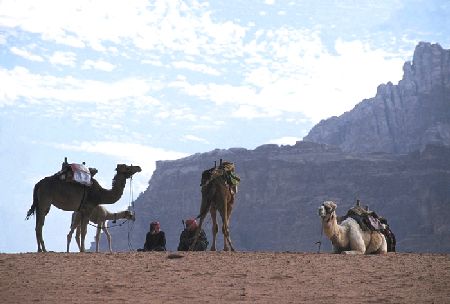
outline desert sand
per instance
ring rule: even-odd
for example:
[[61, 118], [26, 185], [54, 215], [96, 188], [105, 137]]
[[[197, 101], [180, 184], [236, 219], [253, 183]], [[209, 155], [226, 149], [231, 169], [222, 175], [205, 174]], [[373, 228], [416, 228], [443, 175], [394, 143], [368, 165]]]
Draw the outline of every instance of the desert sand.
[[36, 253], [0, 254], [0, 303], [208, 303], [233, 303], [237, 302], [258, 303], [450, 303], [450, 255], [434, 254], [391, 253], [384, 255], [343, 255], [323, 253], [219, 252], [126, 252], [120, 253]]

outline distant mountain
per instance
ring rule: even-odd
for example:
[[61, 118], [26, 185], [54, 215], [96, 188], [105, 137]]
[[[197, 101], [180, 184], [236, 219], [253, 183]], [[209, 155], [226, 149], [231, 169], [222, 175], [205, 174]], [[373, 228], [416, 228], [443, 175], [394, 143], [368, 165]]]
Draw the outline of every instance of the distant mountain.
[[[343, 215], [359, 199], [380, 215], [387, 218], [397, 238], [398, 251], [431, 252], [450, 252], [450, 131], [450, 110], [449, 97], [450, 83], [449, 52], [438, 45], [419, 43], [414, 54], [413, 64], [405, 63], [405, 75], [397, 86], [390, 84], [380, 86], [376, 97], [362, 102], [346, 114], [323, 121], [313, 128], [307, 137], [293, 146], [264, 145], [252, 150], [237, 148], [200, 153], [174, 161], [159, 161], [147, 188], [135, 201], [136, 220], [135, 224], [111, 229], [114, 251], [142, 248], [150, 220], [159, 220], [167, 237], [169, 250], [176, 250], [182, 226], [181, 220], [198, 215], [200, 200], [200, 173], [220, 159], [234, 162], [241, 181], [231, 220], [231, 235], [237, 250], [290, 251], [316, 251], [321, 229], [317, 209], [324, 200], [336, 200], [338, 215]], [[211, 240], [211, 224], [208, 215], [205, 228]], [[331, 251], [329, 242], [322, 237], [324, 251]], [[100, 247], [106, 250], [106, 241], [103, 235]], [[223, 246], [221, 234], [219, 248]]]
[[420, 42], [415, 50], [412, 63], [406, 62], [403, 67], [404, 73], [403, 79], [396, 85], [389, 83], [380, 85], [374, 98], [364, 100], [352, 110], [340, 116], [327, 119], [314, 126], [304, 140], [320, 143], [324, 143], [339, 146], [344, 152], [375, 152], [406, 153], [422, 149], [428, 144], [437, 144], [450, 145], [450, 50], [443, 49], [440, 45]]

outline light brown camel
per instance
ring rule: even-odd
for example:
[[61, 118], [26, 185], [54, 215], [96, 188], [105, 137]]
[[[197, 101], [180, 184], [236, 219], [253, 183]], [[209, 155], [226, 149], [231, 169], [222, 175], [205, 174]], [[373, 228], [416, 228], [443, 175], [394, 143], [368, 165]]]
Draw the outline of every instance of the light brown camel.
[[355, 254], [386, 253], [387, 251], [387, 244], [384, 235], [376, 231], [366, 231], [362, 230], [357, 221], [350, 217], [346, 219], [340, 224], [337, 223], [336, 209], [337, 205], [331, 201], [325, 201], [319, 208], [319, 215], [321, 218], [323, 231], [327, 237], [331, 240], [334, 253]]
[[191, 251], [193, 249], [198, 239], [204, 219], [209, 211], [212, 219], [212, 232], [213, 238], [210, 250], [215, 252], [216, 248], [216, 236], [218, 232], [218, 226], [216, 216], [218, 210], [222, 220], [222, 232], [224, 236], [224, 252], [229, 250], [234, 251], [231, 240], [229, 226], [236, 190], [234, 190], [228, 184], [225, 175], [222, 173], [205, 183], [203, 175], [207, 172], [211, 173], [213, 169], [216, 170], [223, 170], [214, 168], [204, 172], [202, 175], [202, 190], [201, 188], [202, 197], [200, 213], [196, 218], [200, 218], [195, 237], [190, 249]]
[[[112, 252], [111, 236], [106, 225], [106, 221], [109, 220], [114, 222], [121, 219], [131, 220], [135, 220], [134, 214], [128, 210], [122, 211], [115, 213], [110, 212], [104, 207], [99, 205], [94, 208], [91, 213], [89, 218], [90, 222], [92, 222], [97, 225], [95, 240], [96, 240], [96, 252], [99, 252], [99, 246], [100, 234], [102, 230], [105, 234], [107, 238], [109, 247], [109, 252]], [[76, 211], [72, 213], [71, 227], [69, 233], [67, 236], [67, 252], [69, 252], [70, 243], [72, 238], [73, 232], [76, 230], [75, 238], [78, 246], [81, 252], [80, 234], [81, 228], [81, 212]]]
[[112, 204], [118, 201], [122, 195], [126, 184], [126, 179], [130, 178], [134, 174], [141, 171], [140, 166], [128, 166], [124, 164], [118, 164], [116, 168], [117, 172], [113, 179], [111, 190], [103, 189], [96, 180], [92, 178], [92, 186], [87, 186], [74, 182], [69, 182], [61, 180], [58, 174], [44, 178], [35, 185], [33, 193], [33, 203], [27, 214], [26, 220], [33, 214], [36, 214], [36, 238], [38, 246], [38, 252], [46, 252], [44, 241], [42, 235], [42, 230], [45, 221], [45, 217], [48, 213], [52, 204], [58, 208], [67, 211], [81, 211], [81, 246], [80, 251], [84, 252], [85, 248], [84, 244], [89, 217], [94, 207], [100, 204]]

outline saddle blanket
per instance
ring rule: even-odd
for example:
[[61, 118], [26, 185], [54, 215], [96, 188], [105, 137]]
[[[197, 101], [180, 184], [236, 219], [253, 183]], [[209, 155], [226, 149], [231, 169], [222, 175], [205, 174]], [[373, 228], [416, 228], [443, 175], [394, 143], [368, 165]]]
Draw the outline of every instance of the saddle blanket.
[[89, 170], [85, 165], [81, 164], [76, 164], [74, 163], [69, 165], [73, 173], [73, 180], [79, 183], [89, 186], [92, 184], [91, 179], [90, 171]]

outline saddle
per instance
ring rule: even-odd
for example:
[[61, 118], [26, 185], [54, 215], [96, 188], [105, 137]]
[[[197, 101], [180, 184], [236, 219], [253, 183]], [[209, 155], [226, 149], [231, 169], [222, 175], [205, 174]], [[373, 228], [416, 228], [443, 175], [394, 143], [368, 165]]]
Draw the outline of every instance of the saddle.
[[381, 233], [385, 236], [388, 247], [388, 252], [395, 252], [396, 239], [394, 234], [390, 228], [385, 218], [379, 216], [373, 211], [368, 210], [361, 207], [358, 199], [356, 205], [348, 210], [347, 214], [338, 220], [339, 223], [350, 217], [354, 219], [358, 223], [362, 230], [367, 231], [376, 231]]
[[69, 164], [66, 159], [62, 164], [62, 168], [57, 174], [59, 179], [63, 180], [67, 182], [73, 182], [82, 184], [88, 186], [92, 186], [92, 177], [99, 171], [95, 168], [90, 168], [86, 167], [84, 162], [81, 164], [73, 163]]
[[202, 172], [202, 174], [200, 186], [205, 186], [215, 179], [221, 176], [223, 177], [233, 193], [237, 193], [237, 187], [240, 181], [239, 176], [235, 174], [235, 167], [234, 163], [225, 161], [223, 163], [221, 158], [220, 161], [219, 167], [215, 166]]

